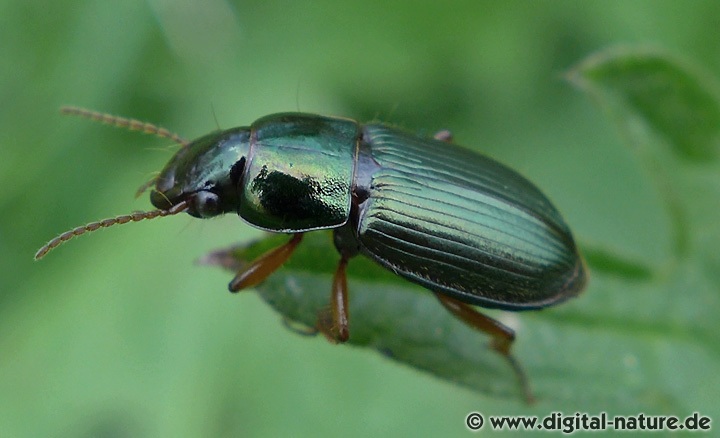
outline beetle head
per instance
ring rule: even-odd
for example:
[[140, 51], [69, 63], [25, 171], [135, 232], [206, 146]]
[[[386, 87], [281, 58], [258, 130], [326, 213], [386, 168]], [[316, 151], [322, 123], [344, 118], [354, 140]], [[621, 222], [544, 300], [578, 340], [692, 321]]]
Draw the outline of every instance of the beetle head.
[[[155, 184], [155, 188], [151, 193], [151, 202], [158, 210], [128, 214], [90, 223], [67, 231], [51, 240], [38, 250], [35, 256], [36, 260], [42, 258], [51, 250], [77, 236], [111, 226], [187, 212], [193, 216], [201, 218], [210, 217], [235, 210], [239, 199], [237, 191], [242, 177], [249, 148], [250, 128], [237, 128], [216, 132], [200, 138], [190, 143], [162, 128], [146, 123], [72, 107], [62, 108], [63, 113], [72, 114], [131, 129], [152, 133], [165, 138], [169, 138], [183, 146], [169, 162], [158, 177], [152, 180]], [[145, 190], [150, 184], [145, 184], [139, 189], [138, 194]]]
[[249, 149], [250, 128], [235, 128], [209, 134], [196, 140], [179, 150], [166, 166], [157, 178], [155, 187], [150, 194], [151, 203], [158, 209], [168, 210], [182, 202], [187, 204], [187, 212], [194, 217], [206, 218], [237, 210], [239, 199], [238, 190]]

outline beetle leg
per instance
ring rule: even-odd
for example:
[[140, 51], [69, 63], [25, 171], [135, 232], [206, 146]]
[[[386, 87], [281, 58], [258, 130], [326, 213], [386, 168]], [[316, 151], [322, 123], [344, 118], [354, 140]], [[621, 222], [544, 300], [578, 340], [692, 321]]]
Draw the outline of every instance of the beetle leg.
[[348, 261], [347, 257], [342, 256], [334, 276], [333, 283], [331, 301], [331, 310], [333, 318], [333, 328], [337, 330], [337, 337], [338, 341], [343, 342], [347, 341], [349, 337], [349, 313], [348, 292], [346, 272], [346, 268]]
[[322, 310], [318, 316], [317, 328], [332, 342], [346, 342], [349, 338], [349, 313], [348, 292], [346, 272], [346, 268], [348, 261], [347, 257], [342, 255], [333, 279], [330, 308]]
[[492, 347], [500, 353], [507, 356], [515, 337], [513, 330], [493, 319], [481, 313], [470, 306], [456, 299], [440, 293], [434, 293], [444, 307], [464, 322], [470, 326], [493, 337]]
[[247, 267], [238, 273], [230, 283], [229, 288], [231, 292], [237, 292], [242, 289], [254, 286], [260, 283], [281, 266], [291, 255], [302, 240], [303, 233], [295, 233], [289, 242], [264, 254], [254, 261]]
[[453, 136], [452, 132], [448, 130], [442, 130], [438, 132], [434, 135], [434, 139], [446, 142], [452, 142]]
[[469, 326], [475, 329], [492, 336], [491, 347], [496, 351], [506, 358], [518, 377], [523, 392], [528, 403], [534, 402], [534, 398], [530, 389], [528, 379], [522, 368], [515, 358], [511, 355], [510, 350], [515, 337], [514, 331], [500, 322], [481, 313], [471, 306], [456, 299], [440, 293], [434, 294], [445, 308]]

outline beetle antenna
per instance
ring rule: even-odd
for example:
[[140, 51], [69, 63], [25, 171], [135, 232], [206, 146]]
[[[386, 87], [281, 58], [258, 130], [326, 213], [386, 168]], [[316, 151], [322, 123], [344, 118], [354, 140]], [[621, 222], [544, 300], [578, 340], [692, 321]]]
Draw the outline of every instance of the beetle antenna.
[[46, 255], [48, 252], [75, 237], [84, 234], [95, 231], [101, 228], [107, 228], [115, 225], [124, 224], [130, 222], [136, 222], [147, 219], [151, 219], [173, 215], [186, 211], [188, 207], [187, 201], [182, 201], [167, 210], [155, 210], [144, 212], [138, 212], [126, 215], [123, 215], [94, 222], [67, 231], [51, 240], [38, 250], [33, 259], [38, 260]]
[[151, 134], [161, 138], [169, 139], [182, 146], [186, 146], [190, 143], [178, 135], [165, 128], [149, 123], [140, 121], [135, 119], [130, 119], [105, 113], [98, 112], [79, 107], [69, 106], [63, 106], [60, 110], [61, 114], [72, 115], [131, 130], [136, 131], [141, 131], [147, 134]]

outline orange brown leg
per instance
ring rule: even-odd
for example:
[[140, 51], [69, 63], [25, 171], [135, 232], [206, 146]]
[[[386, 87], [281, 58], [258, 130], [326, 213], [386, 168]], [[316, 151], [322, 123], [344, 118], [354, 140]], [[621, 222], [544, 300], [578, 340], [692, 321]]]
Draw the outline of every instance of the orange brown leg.
[[319, 330], [332, 342], [346, 342], [349, 338], [349, 314], [348, 291], [346, 273], [346, 268], [348, 261], [348, 257], [342, 256], [333, 279], [330, 308], [320, 312], [317, 325]]
[[509, 363], [518, 377], [523, 392], [528, 403], [532, 403], [534, 398], [530, 389], [528, 379], [522, 368], [515, 358], [511, 355], [510, 350], [515, 337], [514, 331], [500, 322], [481, 313], [471, 306], [456, 299], [439, 293], [434, 294], [445, 308], [469, 326], [477, 330], [485, 333], [491, 336], [491, 347], [505, 358]]
[[257, 285], [264, 280], [284, 263], [291, 255], [302, 240], [303, 233], [295, 233], [289, 242], [264, 254], [254, 261], [242, 271], [238, 272], [234, 279], [230, 282], [229, 286], [230, 292], [237, 292], [243, 289]]

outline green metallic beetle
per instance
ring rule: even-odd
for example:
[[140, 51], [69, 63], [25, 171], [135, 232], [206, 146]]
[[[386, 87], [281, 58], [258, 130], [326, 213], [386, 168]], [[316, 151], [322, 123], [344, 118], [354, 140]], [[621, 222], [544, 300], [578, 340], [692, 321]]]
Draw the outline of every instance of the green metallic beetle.
[[472, 305], [515, 311], [537, 309], [556, 304], [581, 292], [586, 282], [585, 268], [569, 229], [554, 206], [533, 184], [509, 168], [484, 156], [449, 143], [449, 133], [426, 139], [380, 123], [362, 125], [352, 120], [299, 113], [283, 113], [264, 117], [249, 126], [215, 132], [188, 143], [152, 125], [71, 108], [68, 112], [173, 138], [183, 145], [156, 179], [149, 199], [158, 210], [110, 219], [74, 229], [51, 241], [37, 253], [38, 258], [71, 237], [115, 224], [186, 212], [201, 219], [234, 212], [251, 225], [267, 231], [294, 234], [288, 243], [258, 258], [231, 281], [230, 291], [237, 291], [260, 283], [288, 259], [306, 232], [333, 228], [335, 245], [341, 258], [332, 284], [330, 320], [318, 318], [318, 329], [335, 341], [345, 342], [349, 336], [348, 293], [345, 271], [349, 258], [361, 253], [391, 271], [432, 291], [445, 307], [468, 324], [493, 336], [492, 347], [509, 359], [525, 385], [525, 377], [509, 352], [514, 336], [512, 330], [477, 311]]

